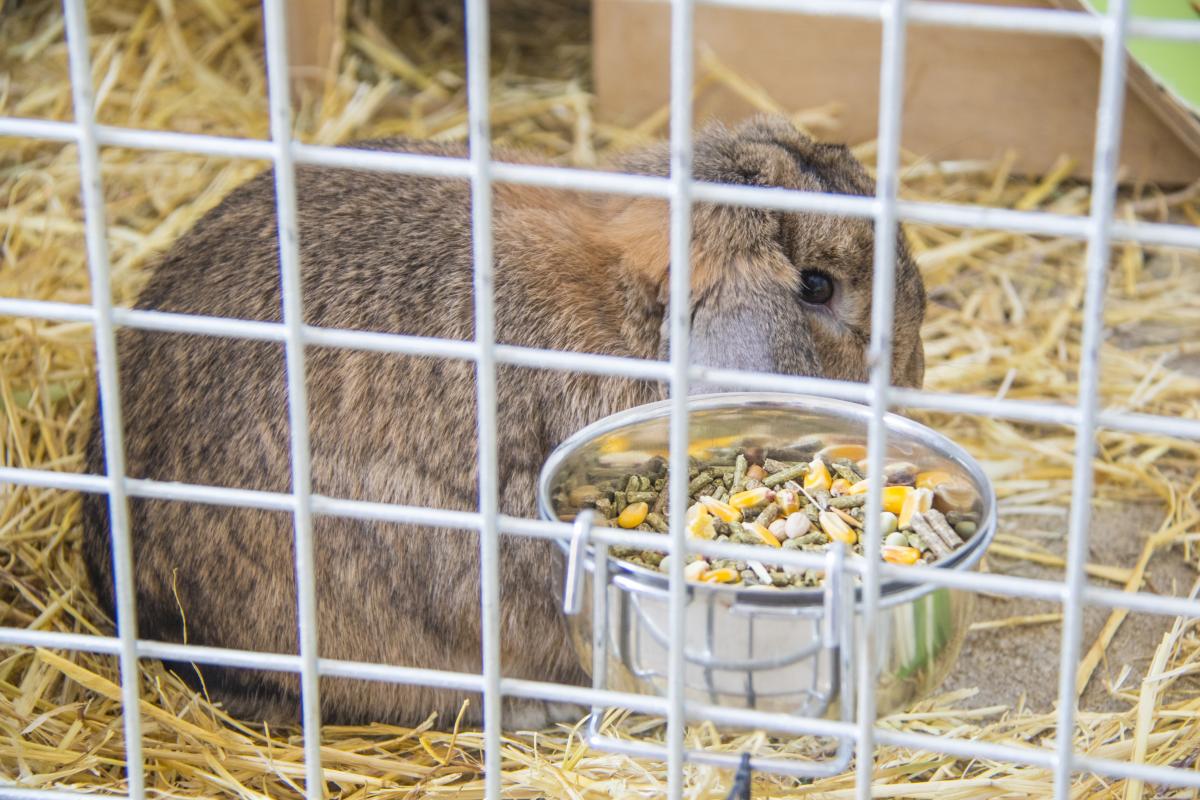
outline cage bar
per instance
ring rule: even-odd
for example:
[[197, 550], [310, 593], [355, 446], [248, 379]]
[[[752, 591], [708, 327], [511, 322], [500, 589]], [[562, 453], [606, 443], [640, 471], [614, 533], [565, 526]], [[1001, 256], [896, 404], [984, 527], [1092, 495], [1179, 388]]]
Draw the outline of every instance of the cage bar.
[[131, 797], [140, 800], [145, 796], [145, 783], [140, 701], [140, 678], [136, 648], [137, 626], [130, 520], [126, 489], [125, 449], [119, 389], [115, 327], [112, 318], [110, 268], [99, 147], [96, 137], [94, 99], [85, 0], [64, 0], [65, 23], [80, 168], [81, 197], [84, 210], [88, 270], [91, 284], [96, 364], [101, 406], [101, 420], [105, 460], [104, 484], [108, 501], [115, 605], [128, 791]]
[[308, 800], [324, 800], [325, 790], [320, 751], [321, 747], [315, 564], [311, 506], [311, 464], [303, 325], [302, 275], [299, 252], [295, 164], [291, 150], [291, 90], [287, 51], [286, 16], [283, 0], [264, 0], [265, 46], [280, 267], [291, 464], [291, 494], [294, 499], [293, 514], [299, 650], [301, 661], [301, 695], [306, 783], [305, 790]]
[[684, 569], [688, 546], [684, 516], [677, 511], [687, 506], [689, 423], [687, 398], [689, 391], [691, 275], [692, 141], [693, 31], [694, 3], [690, 0], [672, 0], [670, 40], [670, 162], [669, 299], [667, 311], [669, 317], [670, 397], [668, 503], [677, 512], [670, 515], [669, 528], [671, 562], [669, 574], [669, 636], [667, 728], [668, 798], [678, 800], [683, 794], [684, 739], [686, 719], [685, 681], [686, 585]]
[[1074, 730], [1078, 700], [1075, 689], [1083, 621], [1083, 586], [1085, 581], [1094, 476], [1093, 463], [1097, 425], [1100, 346], [1104, 327], [1103, 314], [1110, 253], [1110, 223], [1117, 187], [1117, 171], [1124, 97], [1128, 0], [1113, 0], [1104, 19], [1100, 95], [1098, 106], [1088, 242], [1085, 269], [1086, 288], [1078, 384], [1078, 408], [1066, 572], [1067, 593], [1065, 597], [1060, 656], [1057, 735], [1057, 762], [1053, 781], [1056, 800], [1066, 800], [1070, 797], [1074, 752]]
[[483, 701], [485, 745], [485, 798], [501, 797], [501, 761], [500, 757], [502, 714], [499, 561], [499, 491], [498, 482], [495, 334], [493, 289], [492, 185], [490, 172], [489, 41], [488, 9], [486, 0], [466, 0], [468, 115], [470, 161], [472, 250], [474, 261], [474, 333], [478, 356], [476, 361], [477, 449], [481, 591]]
[[[896, 212], [902, 109], [902, 88], [905, 59], [907, 0], [891, 0], [882, 8], [883, 22], [876, 169], [871, 335], [868, 351], [870, 420], [868, 430], [868, 475], [883, 475], [886, 458], [887, 436], [886, 416], [891, 386], [892, 346], [898, 224]], [[874, 736], [878, 667], [877, 638], [868, 634], [856, 642], [858, 659], [856, 794], [860, 800], [870, 800], [874, 766]], [[861, 585], [863, 630], [875, 631], [880, 613], [880, 559], [867, 557]], [[882, 481], [873, 480], [868, 491], [864, 545], [864, 553], [879, 553], [881, 540]]]

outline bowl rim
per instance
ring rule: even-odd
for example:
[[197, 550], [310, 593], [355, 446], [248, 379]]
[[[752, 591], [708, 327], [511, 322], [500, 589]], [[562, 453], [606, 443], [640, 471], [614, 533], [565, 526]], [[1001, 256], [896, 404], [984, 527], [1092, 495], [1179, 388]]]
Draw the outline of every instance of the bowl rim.
[[[925, 425], [893, 412], [887, 412], [883, 419], [889, 433], [899, 433], [959, 465], [975, 483], [980, 492], [984, 513], [979, 528], [966, 544], [949, 557], [934, 563], [932, 567], [967, 571], [976, 567], [994, 537], [997, 523], [996, 499], [991, 481], [976, 460], [953, 440]], [[733, 408], [790, 408], [860, 423], [865, 433], [872, 414], [870, 407], [864, 404], [810, 395], [772, 392], [725, 392], [690, 395], [687, 401], [688, 413]], [[557, 446], [544, 463], [538, 478], [538, 509], [543, 520], [558, 521], [551, 503], [551, 479], [570, 456], [599, 437], [632, 425], [669, 417], [674, 402], [668, 399], [641, 405], [607, 416], [580, 429]], [[771, 589], [688, 582], [686, 590], [727, 594], [739, 604], [774, 606], [816, 605], [823, 602], [824, 590], [820, 587]], [[939, 586], [891, 580], [880, 585], [880, 604], [890, 606], [914, 600]], [[651, 592], [669, 588], [668, 575], [613, 558], [609, 569], [627, 576]], [[555, 538], [564, 555], [569, 550], [569, 541]], [[592, 572], [592, 548], [589, 544], [585, 567]], [[862, 600], [860, 584], [855, 590], [856, 603]]]

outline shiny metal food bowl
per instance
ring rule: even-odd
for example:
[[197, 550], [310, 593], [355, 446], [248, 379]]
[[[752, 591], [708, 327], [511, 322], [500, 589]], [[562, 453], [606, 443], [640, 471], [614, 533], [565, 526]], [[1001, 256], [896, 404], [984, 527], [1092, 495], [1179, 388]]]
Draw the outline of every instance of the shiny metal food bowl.
[[[685, 679], [687, 698], [703, 703], [801, 715], [850, 718], [860, 668], [853, 654], [866, 635], [874, 635], [878, 657], [877, 709], [880, 716], [927, 696], [944, 680], [957, 658], [971, 620], [974, 594], [957, 590], [885, 581], [881, 588], [881, 611], [875, 631], [863, 630], [860, 599], [849, 574], [841, 571], [841, 548], [828, 552], [825, 587], [774, 589], [694, 583], [687, 585]], [[578, 655], [597, 688], [666, 695], [668, 667], [668, 582], [665, 574], [607, 556], [607, 547], [588, 543], [587, 514], [580, 514], [573, 546], [562, 543], [568, 555], [569, 618]], [[784, 448], [818, 437], [827, 442], [865, 443], [871, 409], [847, 402], [784, 394], [732, 393], [689, 397], [689, 437], [694, 455], [708, 446]], [[608, 417], [581, 430], [558, 447], [544, 465], [539, 482], [539, 510], [544, 519], [559, 519], [553, 498], [579, 484], [596, 468], [627, 468], [667, 450], [670, 404], [662, 401]], [[888, 460], [911, 461], [924, 470], [944, 470], [969, 482], [977, 493], [978, 528], [962, 547], [935, 564], [939, 569], [974, 570], [995, 533], [996, 515], [993, 488], [977, 463], [951, 440], [916, 422], [891, 414], [886, 416]], [[837, 612], [853, 606], [853, 615]]]

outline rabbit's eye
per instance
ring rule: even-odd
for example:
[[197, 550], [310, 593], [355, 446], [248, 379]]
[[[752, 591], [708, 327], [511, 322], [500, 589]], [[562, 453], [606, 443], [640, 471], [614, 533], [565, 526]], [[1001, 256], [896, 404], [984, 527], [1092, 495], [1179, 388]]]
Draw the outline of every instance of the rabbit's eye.
[[832, 299], [834, 292], [834, 281], [830, 276], [823, 272], [815, 270], [806, 270], [801, 273], [800, 297], [804, 302], [816, 305], [824, 305]]

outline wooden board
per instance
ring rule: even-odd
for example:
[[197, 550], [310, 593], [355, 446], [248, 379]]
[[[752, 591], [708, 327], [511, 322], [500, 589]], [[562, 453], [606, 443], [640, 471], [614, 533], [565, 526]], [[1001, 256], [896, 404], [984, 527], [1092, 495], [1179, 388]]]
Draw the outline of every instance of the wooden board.
[[[1042, 173], [1063, 153], [1076, 160], [1076, 176], [1090, 175], [1100, 64], [1091, 42], [1077, 38], [914, 25], [909, 27], [902, 141], [904, 148], [935, 159], [996, 158], [1009, 149], [1017, 151], [1017, 172]], [[697, 6], [694, 39], [739, 74], [763, 87], [783, 108], [798, 110], [837, 101], [843, 105], [838, 138], [854, 144], [876, 136], [881, 28], [879, 22]], [[642, 119], [668, 103], [669, 94], [669, 6], [647, 0], [593, 0], [594, 64], [599, 116], [626, 124]], [[1172, 185], [1200, 178], [1200, 128], [1191, 129], [1178, 115], [1173, 123], [1146, 101], [1155, 94], [1141, 90], [1127, 95], [1121, 160], [1126, 177]], [[714, 116], [731, 122], [754, 111], [751, 105], [720, 86], [698, 103], [697, 120]], [[1036, 1], [999, 0], [1001, 5], [1044, 5]]]

